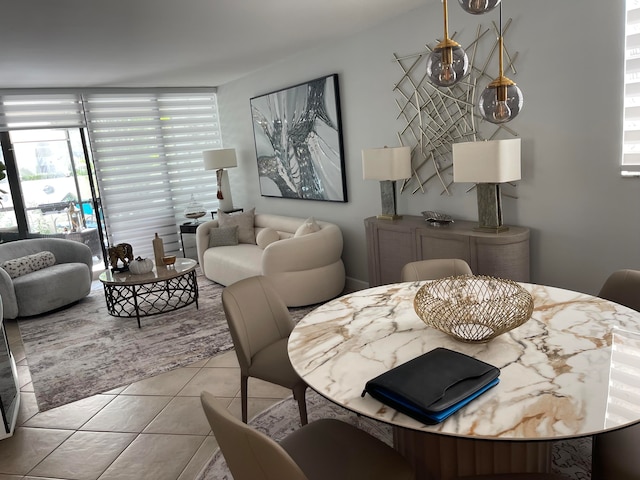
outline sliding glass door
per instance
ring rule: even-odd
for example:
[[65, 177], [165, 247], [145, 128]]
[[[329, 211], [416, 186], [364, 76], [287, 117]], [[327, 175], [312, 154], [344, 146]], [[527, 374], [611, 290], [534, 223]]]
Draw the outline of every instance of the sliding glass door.
[[91, 247], [95, 263], [103, 268], [103, 227], [100, 223], [99, 202], [93, 182], [81, 129], [39, 129], [8, 131], [8, 139], [10, 143], [9, 158], [5, 158], [9, 177], [13, 175], [16, 181], [11, 182], [11, 189], [5, 188], [0, 226], [4, 232], [11, 229], [17, 229], [19, 238], [51, 236], [79, 241]]

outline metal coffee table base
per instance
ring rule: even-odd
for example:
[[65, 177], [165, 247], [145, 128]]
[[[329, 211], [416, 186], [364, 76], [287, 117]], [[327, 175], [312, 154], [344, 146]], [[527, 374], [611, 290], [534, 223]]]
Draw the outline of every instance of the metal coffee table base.
[[136, 318], [140, 329], [140, 317], [158, 314], [176, 310], [194, 303], [198, 306], [198, 290], [195, 269], [183, 275], [158, 282], [137, 284], [104, 284], [105, 297], [108, 311], [110, 315], [118, 317]]

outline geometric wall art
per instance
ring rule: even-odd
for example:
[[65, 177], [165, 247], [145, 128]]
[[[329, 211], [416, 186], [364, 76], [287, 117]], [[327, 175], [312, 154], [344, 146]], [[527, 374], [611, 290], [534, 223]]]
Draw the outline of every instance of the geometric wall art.
[[[424, 193], [430, 188], [438, 188], [441, 194], [450, 195], [453, 181], [451, 147], [452, 143], [517, 137], [518, 133], [506, 124], [494, 124], [484, 120], [477, 109], [479, 96], [487, 85], [497, 77], [499, 46], [498, 42], [499, 28], [493, 21], [491, 27], [478, 26], [474, 39], [464, 48], [469, 58], [470, 72], [466, 78], [451, 87], [437, 87], [430, 82], [427, 76], [426, 62], [433, 47], [426, 45], [424, 50], [418, 53], [402, 56], [394, 54], [394, 60], [402, 72], [401, 78], [394, 86], [393, 90], [398, 111], [397, 117], [402, 127], [397, 133], [399, 144], [412, 148], [412, 176], [401, 184], [401, 192]], [[504, 71], [510, 77], [517, 73], [515, 67], [517, 52], [511, 56], [504, 44]], [[510, 18], [502, 28], [503, 39], [511, 24]]]

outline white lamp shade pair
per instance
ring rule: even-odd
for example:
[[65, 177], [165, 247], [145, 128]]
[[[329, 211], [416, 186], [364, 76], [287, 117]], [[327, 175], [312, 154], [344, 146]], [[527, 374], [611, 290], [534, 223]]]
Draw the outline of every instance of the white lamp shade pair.
[[362, 150], [363, 179], [384, 181], [387, 180], [397, 180], [410, 178], [412, 174], [411, 167], [411, 151], [410, 147], [395, 147], [391, 148], [386, 147], [382, 148], [374, 148]]
[[521, 140], [517, 139], [456, 143], [452, 145], [454, 182], [487, 183], [503, 183], [521, 179]]
[[216, 149], [212, 150], [207, 150], [202, 152], [205, 170], [214, 170], [237, 167], [237, 162], [235, 149]]

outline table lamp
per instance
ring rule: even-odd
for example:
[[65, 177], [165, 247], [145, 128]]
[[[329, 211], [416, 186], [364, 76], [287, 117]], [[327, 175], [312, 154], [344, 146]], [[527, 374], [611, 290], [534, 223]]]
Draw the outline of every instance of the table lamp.
[[219, 203], [219, 208], [223, 211], [229, 211], [233, 209], [233, 203], [227, 171], [224, 169], [236, 167], [237, 163], [235, 149], [215, 149], [203, 151], [204, 166], [205, 170], [216, 170], [217, 184], [217, 196]]
[[502, 207], [500, 189], [500, 184], [521, 179], [521, 140], [513, 139], [456, 143], [452, 145], [454, 182], [469, 182], [476, 183], [479, 224], [476, 230], [498, 233], [509, 229], [502, 222]]
[[410, 178], [412, 174], [411, 165], [411, 152], [410, 147], [395, 147], [391, 148], [386, 147], [382, 148], [362, 149], [363, 178], [370, 180], [379, 180], [382, 206], [382, 213], [376, 217], [380, 219], [395, 220], [403, 217], [396, 214], [396, 202], [395, 181], [397, 180]]

